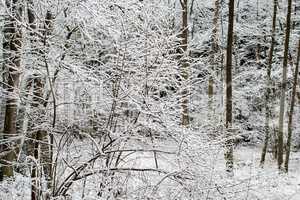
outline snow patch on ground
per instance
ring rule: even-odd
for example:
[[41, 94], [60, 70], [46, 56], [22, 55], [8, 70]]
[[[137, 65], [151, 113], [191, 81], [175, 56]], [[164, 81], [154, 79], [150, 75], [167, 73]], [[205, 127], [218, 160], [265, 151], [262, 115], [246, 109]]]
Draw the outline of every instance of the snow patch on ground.
[[[194, 176], [195, 181], [188, 182], [191, 189], [199, 190], [192, 194], [190, 199], [223, 199], [274, 200], [296, 200], [300, 199], [300, 152], [291, 152], [290, 172], [287, 174], [279, 174], [277, 168], [276, 161], [268, 153], [264, 169], [259, 166], [261, 148], [240, 146], [235, 149], [234, 156], [235, 164], [234, 177], [228, 177], [224, 171], [224, 161], [222, 148], [206, 162], [212, 167], [207, 171], [207, 174], [195, 173], [191, 162], [190, 168], [179, 163], [175, 155], [171, 155], [157, 154], [159, 169], [172, 173], [176, 171], [184, 170]], [[146, 198], [155, 192], [163, 192], [159, 195], [154, 195], [152, 199], [169, 199], [174, 197], [171, 193], [179, 192], [178, 183], [163, 179], [168, 175], [155, 172], [124, 172], [125, 179], [119, 180], [124, 182], [121, 186], [119, 181], [114, 187], [122, 188], [122, 192], [125, 193], [124, 199], [129, 199], [135, 197]], [[6, 180], [0, 183], [0, 200], [25, 200], [30, 199], [30, 178], [17, 174], [14, 180]], [[89, 200], [92, 199], [102, 199], [97, 194], [97, 190], [94, 188], [99, 188], [99, 181], [104, 179], [101, 175], [97, 174], [75, 182], [69, 192], [71, 198], [76, 200], [83, 199]], [[119, 166], [125, 168], [156, 168], [153, 152], [138, 152], [129, 156], [124, 163]], [[211, 177], [212, 181], [204, 186], [200, 176]], [[195, 161], [195, 166], [200, 161]], [[154, 186], [157, 186], [156, 191]]]

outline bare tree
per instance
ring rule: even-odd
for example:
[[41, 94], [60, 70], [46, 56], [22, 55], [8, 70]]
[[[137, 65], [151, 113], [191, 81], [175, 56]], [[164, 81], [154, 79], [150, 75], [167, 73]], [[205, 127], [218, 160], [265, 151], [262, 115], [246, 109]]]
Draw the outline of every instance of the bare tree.
[[11, 1], [7, 0], [5, 3], [7, 8], [8, 14], [5, 19], [4, 31], [4, 39], [3, 44], [4, 56], [6, 59], [4, 63], [4, 69], [8, 72], [6, 77], [7, 81], [7, 95], [5, 115], [5, 120], [4, 125], [3, 136], [5, 143], [4, 148], [0, 151], [4, 152], [2, 172], [4, 177], [9, 177], [13, 176], [13, 163], [16, 159], [17, 144], [16, 140], [17, 134], [16, 126], [17, 112], [17, 107], [19, 96], [19, 90], [20, 79], [22, 71], [21, 60], [22, 38], [22, 33], [21, 28], [17, 22], [21, 20], [22, 10], [22, 1], [15, 0]]
[[281, 90], [280, 107], [279, 120], [278, 141], [278, 153], [277, 158], [278, 166], [279, 170], [282, 170], [283, 156], [283, 147], [284, 149], [283, 142], [284, 141], [283, 136], [284, 117], [285, 105], [286, 92], [287, 84], [287, 67], [288, 63], [289, 45], [290, 38], [291, 22], [292, 2], [292, 0], [288, 0], [288, 8], [286, 20], [285, 40], [284, 49], [283, 72], [282, 70], [282, 74]]
[[233, 173], [233, 149], [232, 144], [231, 133], [232, 123], [232, 54], [233, 48], [234, 26], [234, 12], [235, 2], [234, 0], [230, 0], [228, 5], [229, 7], [229, 13], [227, 41], [227, 45], [226, 66], [226, 103], [226, 114], [225, 125], [227, 134], [226, 149], [225, 155], [226, 165], [226, 171], [231, 174]]
[[261, 166], [265, 165], [264, 164], [269, 141], [270, 127], [271, 108], [270, 107], [270, 97], [272, 89], [271, 90], [272, 85], [271, 72], [272, 68], [273, 58], [275, 43], [276, 26], [277, 14], [277, 6], [278, 2], [279, 1], [275, 0], [273, 2], [273, 15], [272, 24], [271, 43], [268, 60], [267, 75], [267, 82], [265, 98], [265, 104], [266, 114], [265, 112], [266, 117], [265, 126], [265, 136], [260, 163]]
[[[183, 52], [181, 53], [183, 54], [182, 58], [181, 75], [184, 80], [183, 83], [186, 83], [189, 77], [189, 65], [187, 61], [187, 56], [188, 36], [188, 0], [180, 0], [180, 1], [182, 8], [182, 28], [180, 37], [181, 39], [181, 47]], [[183, 87], [181, 107], [182, 107], [182, 125], [184, 126], [188, 126], [189, 124], [189, 108], [188, 106], [189, 102], [188, 97], [188, 93], [189, 93], [186, 85], [183, 86]]]
[[295, 102], [297, 85], [298, 83], [299, 68], [300, 54], [300, 41], [299, 39], [298, 50], [297, 61], [295, 70], [293, 87], [292, 92], [290, 109], [289, 113], [288, 128], [288, 135], [286, 149], [286, 156], [284, 165], [286, 173], [287, 171], [288, 173], [288, 168], [291, 145], [293, 124], [293, 117]]
[[213, 109], [212, 106], [213, 101], [214, 85], [214, 79], [213, 75], [215, 68], [217, 65], [217, 59], [219, 50], [218, 37], [218, 23], [220, 12], [220, 2], [219, 0], [215, 0], [215, 6], [213, 22], [212, 39], [212, 43], [211, 62], [211, 70], [208, 83], [208, 105], [210, 109], [210, 111], [211, 113]]
[[30, 137], [33, 142], [28, 143], [29, 154], [34, 157], [37, 162], [32, 166], [31, 177], [32, 186], [31, 197], [32, 200], [36, 200], [42, 198], [43, 193], [41, 189], [43, 177], [44, 175], [48, 184], [49, 190], [51, 186], [52, 163], [50, 147], [48, 137], [47, 129], [40, 126], [45, 120], [46, 111], [45, 110], [48, 104], [48, 99], [44, 99], [44, 95], [46, 90], [45, 83], [47, 78], [43, 75], [41, 67], [45, 67], [47, 72], [49, 71], [48, 67], [47, 58], [48, 47], [47, 42], [48, 36], [50, 35], [51, 31], [53, 17], [49, 9], [46, 13], [44, 21], [38, 21], [34, 9], [35, 6], [33, 0], [28, 0], [27, 9], [28, 21], [30, 29], [30, 41], [31, 45], [30, 56], [35, 58], [37, 66], [33, 66], [35, 70], [32, 76], [33, 88], [33, 97], [31, 105], [31, 110], [33, 115], [33, 119], [37, 119], [30, 126], [32, 134]]

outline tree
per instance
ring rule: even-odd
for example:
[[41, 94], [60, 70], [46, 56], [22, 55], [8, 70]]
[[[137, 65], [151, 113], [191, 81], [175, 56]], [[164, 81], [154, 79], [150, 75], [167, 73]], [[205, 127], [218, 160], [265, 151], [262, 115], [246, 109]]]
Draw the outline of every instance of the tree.
[[211, 62], [211, 70], [208, 83], [208, 102], [210, 110], [211, 113], [212, 109], [213, 98], [214, 88], [214, 80], [213, 75], [215, 68], [217, 65], [217, 59], [219, 50], [218, 37], [218, 27], [219, 23], [218, 23], [220, 11], [220, 2], [219, 0], [215, 0], [215, 7], [213, 21], [212, 40]]
[[[31, 180], [32, 184], [31, 189], [31, 199], [36, 200], [42, 198], [43, 193], [42, 190], [42, 183], [44, 177], [47, 182], [48, 189], [51, 189], [52, 175], [52, 157], [49, 144], [48, 135], [46, 127], [41, 126], [46, 120], [46, 110], [48, 103], [48, 96], [44, 100], [44, 96], [46, 89], [46, 78], [44, 74], [49, 75], [49, 69], [47, 57], [47, 54], [49, 50], [48, 42], [48, 38], [51, 33], [51, 30], [53, 26], [53, 15], [48, 9], [46, 12], [45, 18], [40, 21], [39, 22], [34, 9], [35, 5], [32, 0], [28, 0], [27, 7], [27, 13], [29, 28], [29, 39], [31, 47], [28, 56], [34, 59], [36, 61], [32, 63], [33, 73], [30, 77], [33, 86], [32, 93], [33, 98], [30, 106], [31, 114], [32, 114], [31, 118], [36, 120], [30, 124], [30, 137], [33, 142], [27, 143], [28, 154], [37, 160], [32, 167], [31, 174]], [[51, 78], [49, 78], [49, 85], [51, 85], [51, 90], [52, 92]]]
[[282, 75], [281, 90], [280, 107], [279, 120], [278, 141], [278, 153], [277, 158], [278, 166], [279, 170], [282, 170], [283, 156], [283, 147], [284, 149], [283, 142], [283, 130], [284, 122], [285, 102], [286, 95], [287, 81], [287, 71], [289, 48], [290, 35], [291, 25], [291, 20], [292, 4], [292, 0], [288, 0], [288, 7], [286, 21], [285, 39], [284, 50], [283, 66]]
[[6, 0], [5, 4], [9, 12], [5, 19], [5, 23], [3, 31], [4, 37], [3, 45], [4, 55], [6, 59], [4, 63], [4, 69], [8, 72], [6, 77], [7, 85], [7, 94], [5, 116], [4, 128], [3, 133], [3, 137], [5, 144], [2, 150], [5, 154], [3, 157], [3, 163], [2, 172], [4, 177], [11, 177], [14, 175], [13, 170], [13, 163], [16, 159], [17, 143], [15, 138], [17, 135], [16, 123], [17, 115], [17, 108], [19, 96], [18, 88], [19, 88], [21, 74], [22, 72], [21, 60], [22, 38], [22, 33], [21, 28], [18, 23], [22, 18], [22, 1], [16, 0], [12, 1]]
[[226, 171], [229, 173], [233, 173], [233, 154], [232, 139], [229, 138], [232, 137], [229, 133], [231, 132], [232, 124], [232, 53], [233, 49], [234, 27], [234, 8], [235, 2], [234, 0], [230, 0], [228, 5], [229, 7], [229, 14], [228, 27], [227, 42], [226, 63], [226, 108], [225, 125], [227, 134], [226, 149], [225, 155], [226, 165]]
[[300, 39], [299, 41], [298, 48], [298, 52], [296, 66], [294, 76], [292, 93], [291, 100], [289, 116], [288, 121], [288, 135], [286, 147], [286, 156], [284, 165], [285, 169], [285, 172], [288, 172], [288, 168], [291, 145], [293, 124], [293, 117], [295, 102], [297, 85], [298, 83], [299, 68], [300, 54]]
[[187, 54], [188, 38], [188, 0], [180, 0], [180, 1], [182, 8], [182, 26], [180, 38], [181, 38], [181, 47], [183, 52], [182, 53], [183, 55], [181, 59], [182, 64], [181, 69], [181, 75], [183, 79], [184, 86], [182, 93], [182, 100], [181, 104], [182, 110], [182, 125], [184, 126], [188, 126], [189, 124], [189, 110], [188, 106], [189, 102], [188, 97], [189, 93], [187, 88], [186, 83], [189, 77], [189, 65], [187, 60], [188, 52]]
[[268, 146], [270, 130], [269, 124], [270, 124], [271, 111], [270, 104], [270, 96], [272, 91], [271, 87], [272, 85], [271, 72], [272, 68], [273, 58], [275, 43], [276, 26], [277, 14], [277, 4], [278, 4], [277, 0], [273, 0], [273, 15], [272, 24], [271, 43], [268, 60], [267, 75], [267, 80], [265, 98], [265, 107], [266, 111], [265, 114], [266, 118], [265, 123], [265, 136], [264, 143], [261, 156], [260, 165], [263, 166], [265, 161], [265, 158]]

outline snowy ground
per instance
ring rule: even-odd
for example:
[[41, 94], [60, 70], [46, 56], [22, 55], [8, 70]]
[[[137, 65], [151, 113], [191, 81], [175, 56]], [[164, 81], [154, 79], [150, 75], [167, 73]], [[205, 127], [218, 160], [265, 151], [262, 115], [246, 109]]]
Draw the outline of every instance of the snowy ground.
[[[202, 174], [193, 171], [193, 166], [197, 161], [188, 165], [184, 165], [176, 160], [174, 155], [170, 155], [158, 154], [158, 165], [160, 169], [172, 173], [182, 170], [189, 171], [190, 175], [196, 177], [195, 181], [191, 181], [188, 186], [196, 191], [188, 199], [218, 199], [229, 200], [233, 199], [266, 200], [300, 200], [300, 153], [293, 152], [291, 156], [290, 169], [289, 174], [278, 174], [276, 163], [268, 153], [264, 169], [259, 167], [259, 162], [261, 149], [258, 147], [248, 147], [242, 146], [235, 149], [235, 166], [234, 177], [231, 178], [225, 175], [223, 153], [221, 149], [217, 151], [208, 163], [211, 168], [207, 170], [203, 177], [211, 177], [211, 182], [203, 184], [201, 178]], [[155, 192], [160, 192], [160, 187], [166, 189], [171, 193], [180, 192], [179, 186], [175, 182], [164, 180], [168, 175], [156, 172], [131, 172], [129, 173], [124, 173], [125, 178], [124, 185], [120, 185], [127, 194], [118, 199], [147, 199], [149, 195], [154, 193], [153, 186], [157, 186]], [[17, 175], [15, 181], [9, 183], [5, 182], [1, 183], [0, 188], [0, 200], [23, 200], [30, 199], [30, 179]], [[97, 196], [95, 188], [98, 188], [99, 184], [100, 176], [95, 175], [74, 184], [70, 192], [72, 199], [84, 199], [89, 200], [102, 198]], [[153, 152], [147, 153], [135, 153], [129, 156], [126, 161], [117, 167], [130, 168], [151, 168], [155, 169], [155, 162], [153, 158]], [[161, 190], [164, 195], [157, 195], [151, 199], [175, 199], [172, 195], [166, 195], [166, 190]], [[86, 186], [83, 188], [83, 181]], [[64, 177], [63, 172], [61, 177]], [[124, 187], [126, 183], [128, 186]]]
[[[242, 182], [247, 180], [249, 187], [249, 191], [246, 192], [251, 195], [251, 199], [248, 195], [248, 199], [280, 200], [296, 200], [300, 199], [300, 154], [298, 151], [297, 153], [293, 152], [291, 156], [290, 167], [290, 172], [287, 174], [279, 174], [277, 168], [277, 164], [275, 160], [273, 160], [271, 155], [267, 153], [267, 157], [264, 169], [259, 168], [259, 164], [261, 149], [256, 147], [251, 148], [247, 147], [242, 147], [237, 150], [235, 154], [236, 166], [235, 175], [234, 179]], [[247, 199], [247, 195], [246, 197], [240, 199]]]

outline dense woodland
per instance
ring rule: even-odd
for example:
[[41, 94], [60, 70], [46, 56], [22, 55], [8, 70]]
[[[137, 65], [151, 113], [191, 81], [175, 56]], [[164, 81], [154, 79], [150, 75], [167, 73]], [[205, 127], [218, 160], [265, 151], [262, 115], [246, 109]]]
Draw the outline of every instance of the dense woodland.
[[244, 199], [255, 200], [300, 199], [300, 83], [299, 79], [300, 41], [300, 0], [0, 0], [0, 200], [59, 200], [68, 199], [169, 200], [234, 200]]

